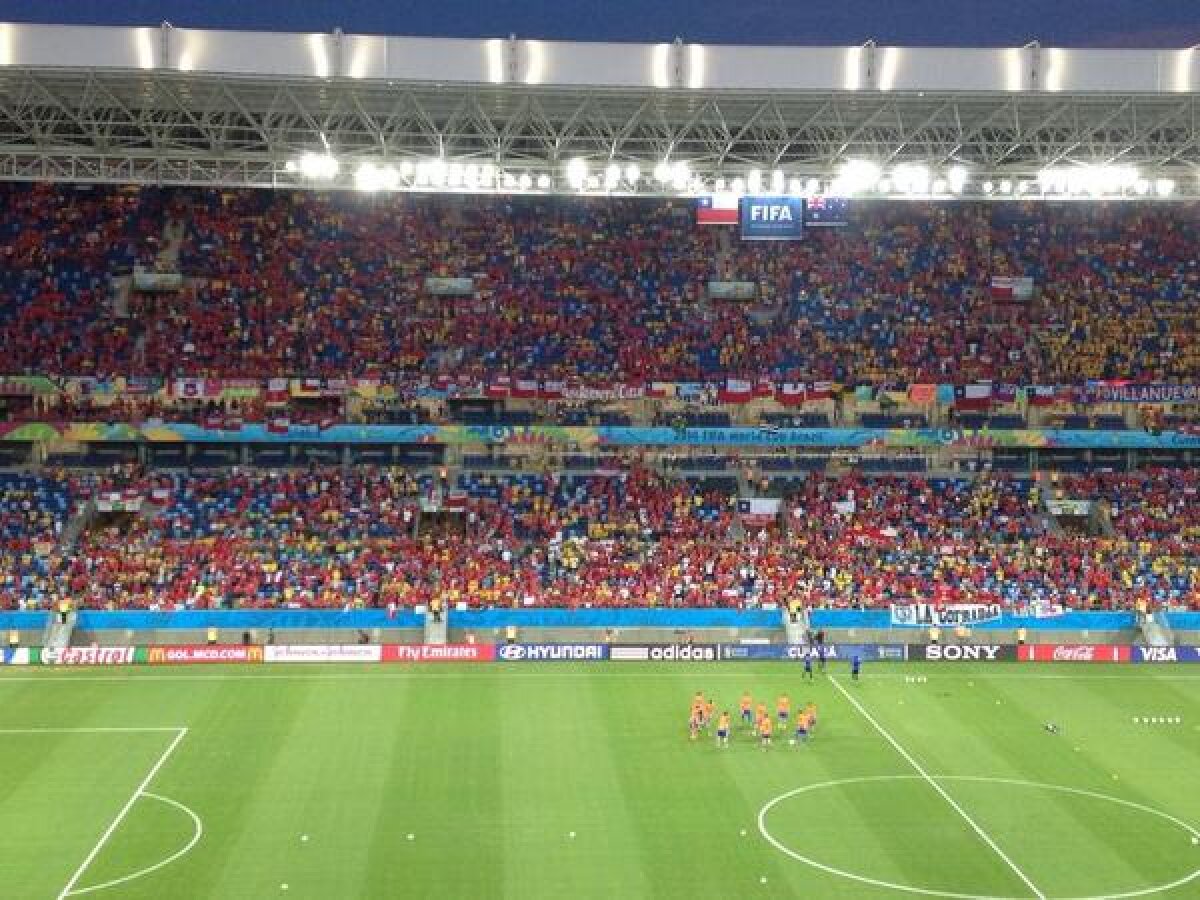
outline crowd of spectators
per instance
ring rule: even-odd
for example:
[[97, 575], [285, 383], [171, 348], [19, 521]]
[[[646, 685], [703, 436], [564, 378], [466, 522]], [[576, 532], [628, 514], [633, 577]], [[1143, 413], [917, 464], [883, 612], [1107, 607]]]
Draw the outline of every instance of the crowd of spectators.
[[[878, 606], [896, 602], [994, 602], [1017, 608], [1034, 602], [1086, 609], [1129, 609], [1140, 603], [1200, 606], [1200, 478], [1194, 472], [1164, 471], [1065, 478], [1052, 487], [1063, 496], [1092, 500], [1100, 511], [1092, 531], [1066, 532], [1054, 526], [1041, 501], [1047, 484], [1011, 478], [943, 479], [914, 477], [816, 476], [802, 480], [772, 522], [748, 524], [739, 515], [735, 492], [713, 484], [663, 476], [635, 466], [615, 475], [462, 474], [456, 482], [382, 469], [313, 469], [283, 473], [236, 470], [205, 475], [5, 476], [0, 482], [0, 608], [49, 608], [64, 598], [79, 606], [101, 608], [331, 607], [409, 607], [432, 602], [487, 607], [534, 606]], [[111, 494], [138, 500], [136, 511], [100, 516], [72, 543], [62, 538], [64, 524], [83, 503]]]
[[[1200, 220], [1192, 205], [995, 203], [936, 204], [861, 202], [847, 228], [811, 229], [803, 241], [721, 244], [717, 228], [696, 226], [685, 201], [546, 198], [363, 196], [312, 192], [125, 189], [0, 186], [0, 339], [3, 371], [82, 375], [347, 376], [378, 372], [614, 380], [699, 380], [729, 377], [923, 383], [989, 379], [1019, 383], [1077, 383], [1090, 378], [1193, 381], [1200, 373], [1200, 274], [1193, 250], [1200, 238]], [[110, 293], [108, 275], [156, 260], [166, 222], [184, 223], [178, 265], [187, 278], [180, 292], [133, 293], [123, 309]], [[706, 300], [706, 284], [714, 278], [756, 282], [760, 300], [751, 304]], [[999, 304], [988, 288], [995, 275], [1029, 275], [1036, 285], [1033, 299]], [[472, 297], [430, 297], [423, 284], [429, 276], [472, 278]]]

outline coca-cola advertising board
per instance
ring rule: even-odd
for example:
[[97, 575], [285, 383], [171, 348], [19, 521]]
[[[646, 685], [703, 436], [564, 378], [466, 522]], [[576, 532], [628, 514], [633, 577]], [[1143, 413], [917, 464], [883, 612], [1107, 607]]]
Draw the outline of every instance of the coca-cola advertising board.
[[1025, 645], [1019, 648], [1019, 659], [1023, 661], [1054, 662], [1129, 662], [1131, 658], [1131, 647], [1127, 645], [1107, 645], [1085, 644], [1072, 645], [1058, 644]]

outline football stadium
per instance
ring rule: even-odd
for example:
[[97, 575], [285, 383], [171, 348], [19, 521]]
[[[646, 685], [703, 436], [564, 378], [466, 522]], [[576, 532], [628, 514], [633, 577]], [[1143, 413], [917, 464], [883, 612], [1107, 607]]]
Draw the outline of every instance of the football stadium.
[[904, 898], [1075, 900], [1200, 897], [1200, 131], [1200, 54], [1193, 48], [798, 46], [458, 38], [11, 23], [0, 37], [0, 898]]

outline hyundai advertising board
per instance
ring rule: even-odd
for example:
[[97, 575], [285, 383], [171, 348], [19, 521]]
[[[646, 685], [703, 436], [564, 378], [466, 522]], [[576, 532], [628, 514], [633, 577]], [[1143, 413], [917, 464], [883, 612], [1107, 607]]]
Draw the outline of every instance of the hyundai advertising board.
[[739, 215], [740, 235], [742, 240], [769, 240], [788, 241], [802, 239], [804, 232], [805, 200], [801, 197], [781, 196], [748, 196], [739, 198]]

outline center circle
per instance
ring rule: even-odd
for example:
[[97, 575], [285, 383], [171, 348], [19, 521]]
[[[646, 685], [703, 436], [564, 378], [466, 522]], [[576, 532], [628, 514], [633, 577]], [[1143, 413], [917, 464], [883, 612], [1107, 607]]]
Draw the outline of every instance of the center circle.
[[[759, 811], [757, 821], [759, 832], [765, 840], [782, 853], [811, 867], [829, 874], [892, 891], [959, 900], [1029, 900], [1029, 897], [1005, 897], [949, 891], [891, 882], [848, 871], [817, 861], [789, 847], [772, 834], [766, 824], [767, 816], [776, 806], [800, 795], [831, 788], [860, 784], [926, 781], [926, 776], [918, 774], [898, 774], [894, 775], [864, 776], [833, 780], [805, 786], [781, 794], [767, 801]], [[1044, 783], [998, 777], [955, 775], [935, 775], [928, 778], [935, 782], [969, 782], [1038, 789], [1107, 802], [1162, 819], [1183, 830], [1193, 839], [1200, 840], [1200, 830], [1170, 814], [1136, 802], [1088, 790]], [[1117, 893], [1051, 898], [1045, 900], [1122, 900], [1146, 896], [1172, 890], [1200, 877], [1200, 866], [1187, 874], [1171, 882]]]

